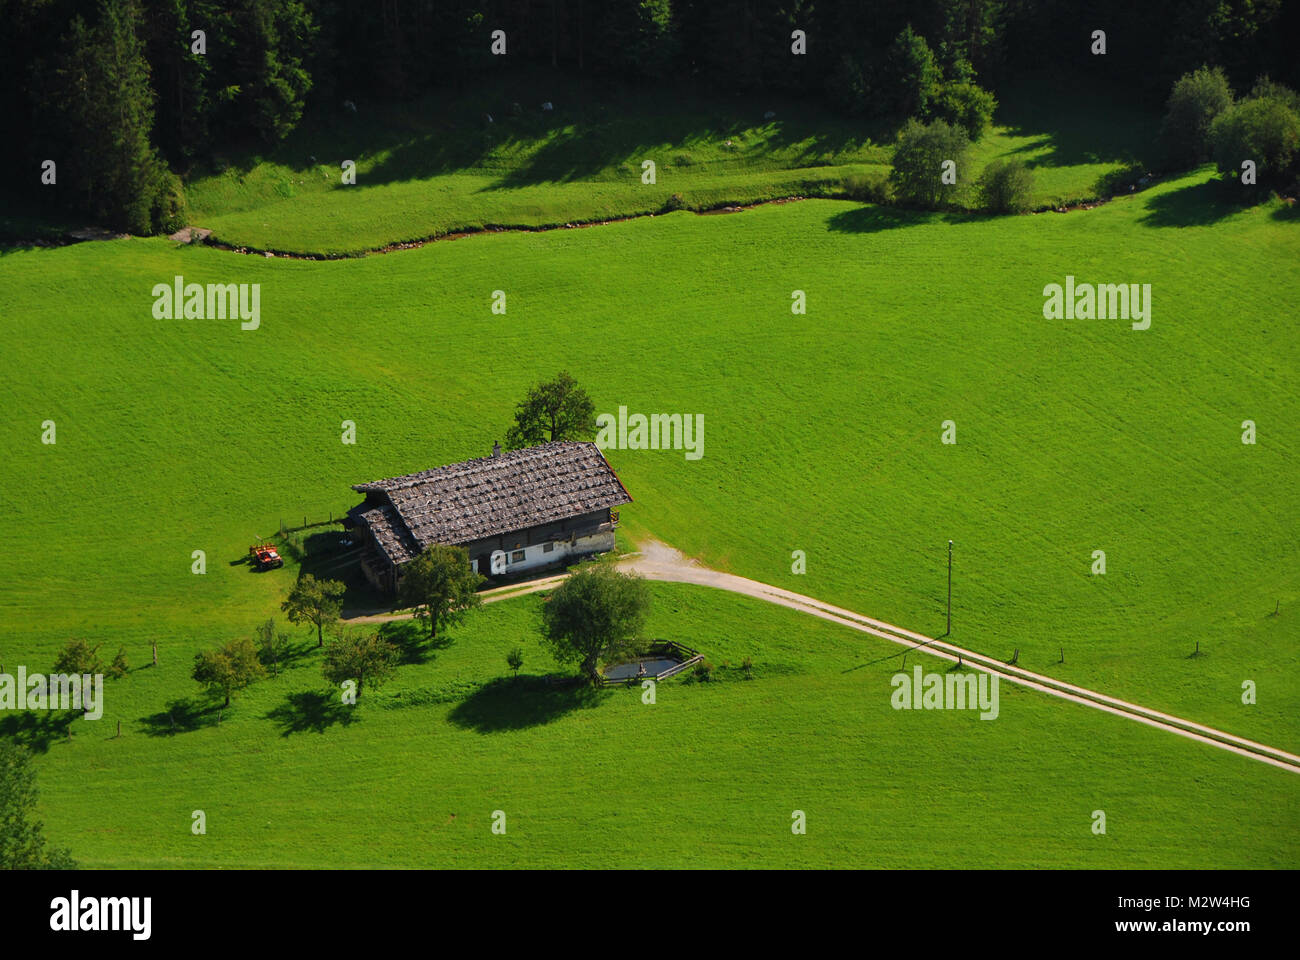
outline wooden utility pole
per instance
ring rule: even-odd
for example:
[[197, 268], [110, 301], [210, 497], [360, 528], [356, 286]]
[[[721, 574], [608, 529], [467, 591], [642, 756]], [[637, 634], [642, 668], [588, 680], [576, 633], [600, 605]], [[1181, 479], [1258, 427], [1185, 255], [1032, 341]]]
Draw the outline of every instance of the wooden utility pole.
[[951, 636], [951, 611], [952, 589], [952, 560], [953, 542], [950, 538], [948, 542], [948, 590], [947, 613], [947, 629], [945, 636]]

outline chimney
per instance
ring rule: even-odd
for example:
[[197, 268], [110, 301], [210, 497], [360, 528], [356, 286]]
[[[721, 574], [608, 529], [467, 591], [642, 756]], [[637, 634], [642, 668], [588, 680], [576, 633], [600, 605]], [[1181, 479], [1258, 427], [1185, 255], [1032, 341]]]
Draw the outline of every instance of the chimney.
[[500, 457], [502, 452], [500, 442], [494, 442], [492, 454], [493, 457]]

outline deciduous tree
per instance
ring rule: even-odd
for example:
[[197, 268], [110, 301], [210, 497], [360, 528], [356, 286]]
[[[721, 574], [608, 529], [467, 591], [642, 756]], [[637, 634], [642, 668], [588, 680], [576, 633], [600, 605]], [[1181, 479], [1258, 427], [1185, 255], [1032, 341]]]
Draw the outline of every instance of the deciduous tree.
[[224, 706], [229, 706], [233, 692], [244, 688], [266, 674], [251, 640], [245, 637], [230, 641], [218, 649], [199, 652], [196, 656], [192, 676], [194, 680], [224, 694]]
[[91, 645], [86, 639], [72, 638], [64, 645], [56, 660], [53, 672], [59, 674], [95, 675], [104, 673], [104, 666], [97, 653], [100, 644]]
[[468, 552], [462, 547], [433, 544], [405, 566], [399, 589], [400, 603], [414, 608], [413, 617], [429, 623], [431, 640], [437, 637], [438, 628], [461, 623], [468, 611], [480, 605], [481, 601], [476, 591], [485, 578], [471, 568]]
[[37, 792], [35, 771], [32, 766], [29, 753], [25, 748], [5, 740], [0, 740], [0, 870], [73, 869], [77, 866], [67, 850], [50, 847], [43, 833], [43, 825], [36, 817]]
[[316, 625], [318, 633], [318, 648], [324, 646], [323, 633], [324, 627], [337, 621], [341, 613], [345, 584], [335, 580], [318, 580], [311, 574], [305, 573], [296, 582], [288, 597], [281, 605], [291, 623]]
[[514, 424], [507, 433], [507, 445], [513, 449], [530, 446], [550, 441], [590, 439], [596, 431], [595, 405], [588, 395], [567, 372], [560, 372], [554, 380], [539, 384], [531, 389], [524, 401], [517, 405]]
[[584, 674], [593, 680], [597, 678], [600, 662], [633, 653], [638, 645], [649, 605], [649, 594], [643, 580], [635, 575], [622, 573], [608, 563], [598, 562], [581, 566], [551, 595], [542, 608], [541, 631], [557, 662], [577, 664]]
[[325, 679], [336, 686], [350, 679], [356, 682], [358, 698], [366, 684], [375, 689], [392, 676], [395, 670], [399, 652], [394, 645], [375, 634], [356, 636], [345, 631], [326, 647], [322, 670]]

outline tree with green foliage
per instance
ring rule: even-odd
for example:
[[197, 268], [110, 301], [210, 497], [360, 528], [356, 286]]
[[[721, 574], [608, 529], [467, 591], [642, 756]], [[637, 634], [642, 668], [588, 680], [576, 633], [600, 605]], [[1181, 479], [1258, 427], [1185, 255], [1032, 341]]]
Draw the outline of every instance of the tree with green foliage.
[[1022, 159], [995, 159], [984, 168], [978, 182], [980, 201], [984, 209], [994, 213], [1023, 213], [1029, 209], [1032, 201], [1033, 175]]
[[196, 653], [192, 678], [215, 692], [224, 693], [225, 699], [223, 706], [229, 707], [233, 692], [244, 688], [266, 675], [251, 639], [239, 638], [228, 642], [220, 648]]
[[935, 91], [927, 112], [930, 117], [940, 119], [965, 130], [971, 142], [979, 140], [988, 130], [998, 103], [993, 95], [973, 82], [946, 82], [936, 86]]
[[71, 858], [69, 850], [50, 847], [43, 833], [43, 824], [35, 818], [38, 795], [35, 772], [29, 753], [25, 748], [6, 740], [0, 740], [0, 870], [75, 869], [77, 865]]
[[154, 112], [154, 96], [143, 45], [135, 29], [141, 18], [136, 0], [102, 0], [97, 21], [92, 27], [79, 15], [73, 18], [63, 38], [45, 98], [51, 111], [50, 126], [59, 145], [60, 167], [58, 183], [80, 199], [77, 204], [118, 229], [146, 235], [173, 224], [178, 211], [172, 208], [184, 194], [150, 141]]
[[[620, 74], [624, 76], [658, 78], [665, 74], [677, 53], [677, 37], [672, 25], [672, 9], [669, 0], [635, 0], [621, 3], [595, 2], [589, 4], [589, 32], [583, 37], [586, 63], [600, 72]], [[558, 56], [552, 37], [552, 65]]]
[[394, 674], [398, 658], [398, 651], [395, 645], [375, 634], [356, 636], [347, 631], [342, 631], [326, 648], [322, 668], [324, 678], [333, 685], [340, 685], [349, 680], [356, 682], [356, 694], [359, 699], [363, 687], [368, 684], [374, 690]]
[[1209, 132], [1213, 120], [1233, 105], [1233, 95], [1226, 75], [1221, 68], [1203, 67], [1185, 74], [1175, 82], [1168, 99], [1160, 133], [1162, 147], [1169, 162], [1182, 167], [1190, 167], [1205, 161], [1210, 155]]
[[880, 112], [872, 99], [868, 78], [863, 66], [853, 54], [845, 52], [839, 58], [827, 81], [827, 92], [831, 100], [848, 114], [855, 115]]
[[895, 115], [899, 117], [916, 117], [924, 114], [942, 79], [942, 72], [924, 37], [914, 31], [910, 24], [897, 35], [886, 56], [886, 68], [882, 76], [885, 94], [889, 97]]
[[539, 384], [530, 389], [524, 401], [517, 405], [514, 423], [507, 433], [507, 447], [514, 449], [555, 441], [589, 439], [596, 431], [595, 404], [569, 373], [561, 371], [553, 380]]
[[[214, 8], [205, 0], [153, 0], [148, 16], [142, 19], [140, 28], [151, 70], [154, 88], [158, 95], [155, 106], [155, 139], [160, 149], [174, 161], [190, 161], [208, 152], [212, 112], [217, 100], [211, 88], [215, 82], [214, 63], [225, 63], [225, 43], [232, 33], [229, 13]], [[204, 30], [206, 53], [193, 53], [195, 29]]]
[[1273, 99], [1283, 103], [1293, 112], [1300, 116], [1300, 93], [1293, 89], [1270, 79], [1269, 75], [1261, 75], [1256, 81], [1249, 94], [1248, 99]]
[[254, 639], [261, 663], [271, 665], [273, 676], [278, 676], [278, 667], [288, 647], [289, 637], [284, 633], [276, 630], [276, 624], [272, 617], [254, 627]]
[[506, 662], [509, 669], [511, 669], [516, 678], [523, 664], [523, 653], [520, 647], [515, 647], [506, 655]]
[[431, 639], [436, 639], [439, 627], [448, 627], [462, 622], [469, 611], [482, 605], [477, 589], [487, 579], [473, 569], [466, 548], [433, 543], [418, 556], [405, 565], [399, 587], [399, 601], [405, 606], [414, 608], [413, 617], [429, 624]]
[[1258, 185], [1276, 188], [1289, 184], [1298, 174], [1297, 161], [1300, 156], [1300, 118], [1281, 98], [1252, 98], [1240, 102], [1220, 114], [1211, 125], [1209, 138], [1216, 166], [1226, 181], [1239, 180], [1242, 173], [1242, 163], [1247, 160], [1255, 162]]
[[[957, 204], [961, 186], [965, 183], [969, 140], [964, 130], [940, 120], [925, 124], [913, 119], [908, 121], [899, 134], [892, 161], [893, 168], [890, 175], [896, 197], [900, 202], [930, 209], [937, 209]], [[947, 161], [953, 161], [955, 183], [949, 184], [943, 182]]]
[[74, 638], [68, 640], [58, 655], [52, 672], [56, 674], [73, 675], [95, 675], [104, 673], [104, 666], [97, 652], [101, 644], [91, 645], [86, 639]]
[[235, 53], [242, 102], [254, 127], [267, 143], [278, 143], [288, 136], [301, 118], [306, 97], [312, 86], [311, 76], [305, 66], [317, 29], [310, 12], [301, 0], [241, 0], [235, 16], [239, 41]]
[[318, 580], [311, 574], [305, 573], [300, 576], [281, 607], [292, 624], [313, 624], [318, 630], [318, 649], [324, 646], [323, 633], [324, 627], [337, 621], [341, 615], [342, 601], [346, 588], [342, 582], [328, 579]]
[[119, 680], [129, 672], [129, 665], [124, 645], [120, 646], [108, 670], [108, 676]]
[[555, 590], [542, 607], [541, 633], [558, 663], [577, 663], [584, 675], [593, 680], [599, 678], [599, 663], [634, 653], [639, 644], [650, 599], [645, 582], [637, 575], [621, 573], [609, 562], [595, 562], [582, 565]]

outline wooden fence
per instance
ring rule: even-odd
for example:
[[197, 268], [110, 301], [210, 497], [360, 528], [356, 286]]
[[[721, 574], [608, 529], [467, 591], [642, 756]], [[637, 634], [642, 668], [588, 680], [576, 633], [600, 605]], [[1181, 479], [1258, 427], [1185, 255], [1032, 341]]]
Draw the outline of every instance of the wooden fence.
[[603, 686], [621, 685], [635, 683], [646, 679], [663, 680], [676, 675], [703, 661], [703, 655], [697, 651], [675, 641], [655, 639], [642, 656], [656, 656], [672, 655], [681, 657], [682, 661], [660, 674], [618, 679], [602, 678], [599, 683]]
[[304, 515], [302, 525], [298, 526], [287, 526], [283, 517], [280, 521], [279, 531], [282, 536], [286, 534], [319, 527], [328, 526], [335, 524], [341, 524], [346, 515], [346, 511], [341, 513], [339, 517], [334, 517], [331, 510], [328, 519], [319, 521], [308, 522], [308, 518]]

